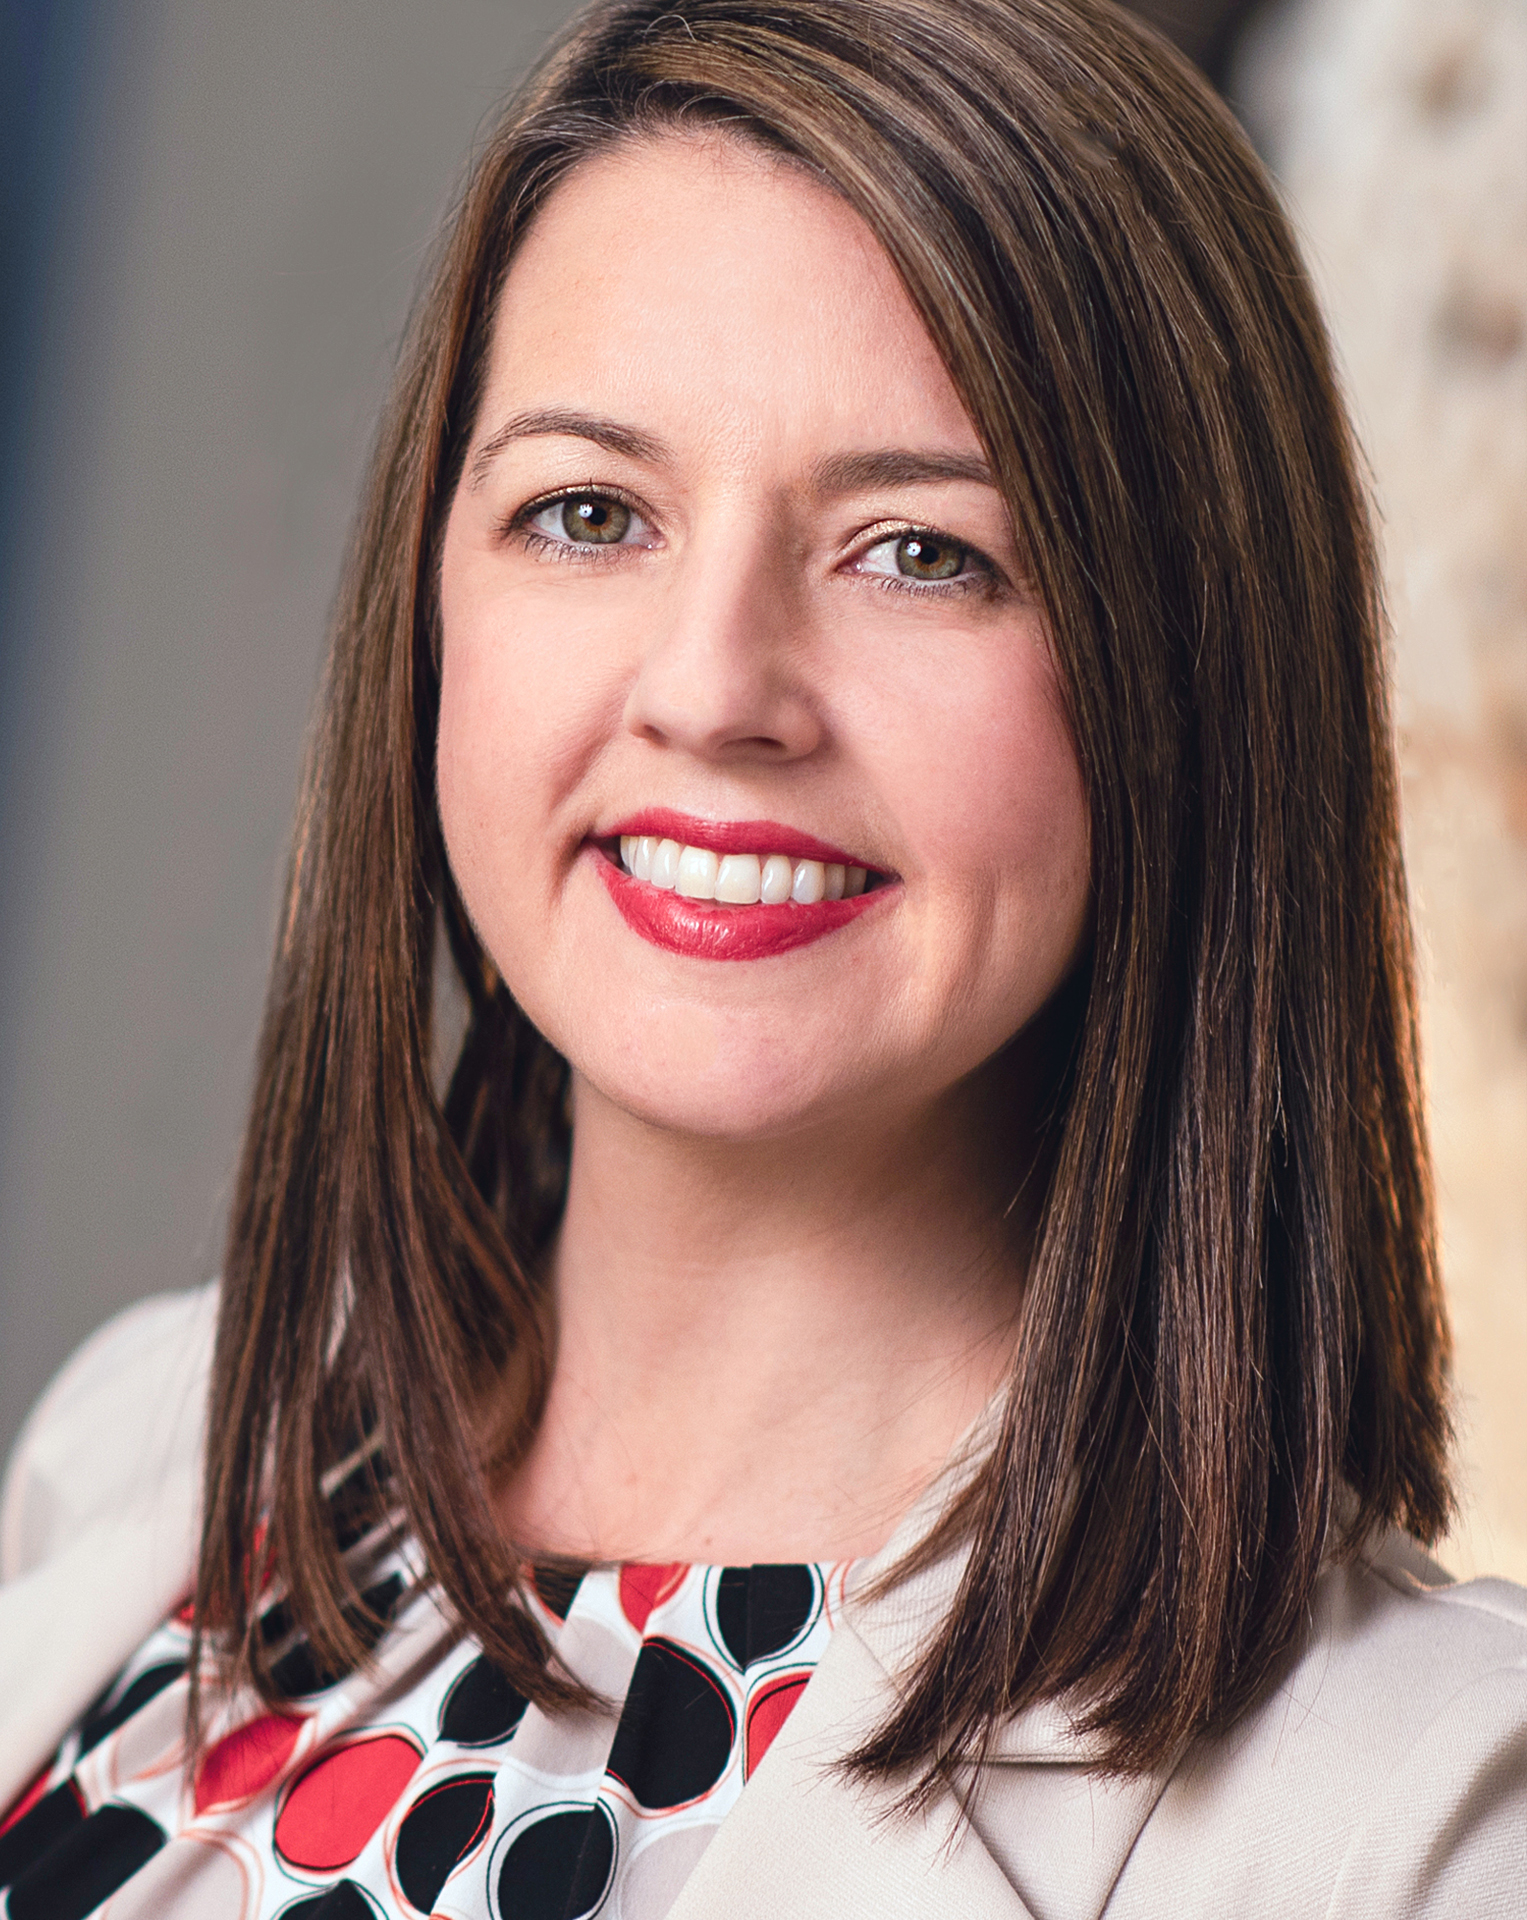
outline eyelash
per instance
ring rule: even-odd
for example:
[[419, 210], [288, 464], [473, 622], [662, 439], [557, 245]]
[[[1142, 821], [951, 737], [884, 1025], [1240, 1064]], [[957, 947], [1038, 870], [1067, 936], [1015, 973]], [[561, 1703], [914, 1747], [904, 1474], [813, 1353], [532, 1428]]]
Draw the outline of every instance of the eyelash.
[[918, 536], [951, 542], [964, 552], [970, 572], [944, 581], [921, 581], [907, 575], [874, 573], [855, 570], [855, 577], [892, 592], [909, 593], [921, 597], [949, 598], [976, 592], [992, 596], [1001, 588], [1002, 578], [997, 568], [980, 550], [931, 526], [916, 524], [900, 524], [883, 531], [877, 530], [876, 537], [860, 547], [859, 559], [880, 546]]
[[534, 518], [550, 507], [575, 499], [606, 500], [625, 506], [633, 515], [647, 516], [632, 498], [611, 488], [587, 486], [562, 489], [534, 499], [515, 510], [498, 527], [500, 539], [519, 539], [528, 552], [579, 564], [621, 550], [613, 543], [607, 547], [594, 542], [585, 544], [557, 540], [542, 533], [530, 524]]
[[[1000, 589], [1003, 579], [995, 565], [976, 548], [928, 525], [904, 523], [873, 530], [875, 537], [859, 548], [859, 559], [886, 543], [920, 535], [951, 542], [963, 549], [972, 572], [944, 581], [921, 581], [899, 574], [883, 574], [854, 570], [854, 576], [877, 588], [924, 597], [947, 598], [977, 592], [992, 595]], [[619, 546], [558, 540], [542, 533], [530, 523], [548, 508], [575, 499], [611, 500], [646, 518], [633, 498], [611, 488], [590, 486], [564, 489], [536, 498], [515, 510], [500, 527], [501, 538], [519, 538], [527, 552], [581, 565], [619, 551]]]

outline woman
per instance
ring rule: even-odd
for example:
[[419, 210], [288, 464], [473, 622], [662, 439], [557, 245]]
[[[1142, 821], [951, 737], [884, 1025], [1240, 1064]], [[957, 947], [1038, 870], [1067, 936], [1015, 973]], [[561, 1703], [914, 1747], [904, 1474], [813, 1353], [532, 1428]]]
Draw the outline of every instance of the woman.
[[152, 1303], [96, 1337], [52, 1388], [17, 1450], [5, 1510], [13, 1816], [0, 1842], [9, 1913], [538, 1915], [1504, 1913], [1521, 1890], [1527, 1608], [1500, 1582], [1453, 1588], [1419, 1551], [1447, 1521], [1443, 1329], [1417, 1083], [1410, 951], [1369, 529], [1318, 317], [1268, 186], [1224, 110], [1157, 41], [1096, 0], [627, 0], [586, 14], [513, 104], [475, 166], [406, 350], [357, 530], [306, 787], [220, 1296]]

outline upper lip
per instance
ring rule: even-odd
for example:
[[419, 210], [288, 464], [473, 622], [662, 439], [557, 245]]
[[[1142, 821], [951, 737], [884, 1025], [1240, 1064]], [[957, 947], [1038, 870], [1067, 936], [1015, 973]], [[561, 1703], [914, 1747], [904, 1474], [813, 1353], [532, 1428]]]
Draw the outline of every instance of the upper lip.
[[854, 865], [876, 873], [886, 872], [861, 856], [853, 854], [804, 832], [770, 820], [709, 820], [663, 808], [646, 808], [625, 817], [596, 836], [601, 839], [648, 835], [722, 854], [740, 853], [781, 854], [791, 858], [815, 860], [825, 864]]

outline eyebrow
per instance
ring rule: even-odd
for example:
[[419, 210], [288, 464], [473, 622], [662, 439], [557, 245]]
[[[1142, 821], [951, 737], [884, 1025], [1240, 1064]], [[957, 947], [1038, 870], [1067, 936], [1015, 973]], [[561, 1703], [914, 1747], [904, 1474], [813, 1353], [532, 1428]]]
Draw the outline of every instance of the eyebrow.
[[[980, 455], [924, 450], [889, 448], [830, 456], [819, 462], [813, 473], [814, 485], [825, 494], [846, 494], [885, 486], [964, 481], [995, 488], [996, 481], [986, 460]], [[517, 440], [535, 437], [575, 437], [646, 464], [662, 464], [673, 456], [661, 439], [609, 418], [572, 409], [529, 409], [511, 417], [482, 445], [470, 464], [469, 485], [475, 491], [498, 455]]]
[[994, 488], [997, 483], [986, 460], [979, 455], [891, 448], [832, 456], [819, 463], [813, 475], [818, 490], [831, 494], [844, 494], [881, 487], [934, 482], [967, 481]]
[[472, 459], [468, 484], [474, 491], [483, 481], [492, 462], [507, 446], [521, 439], [542, 436], [581, 438], [627, 458], [655, 465], [671, 457], [665, 444], [657, 438], [608, 418], [568, 409], [533, 409], [514, 415], [487, 440]]

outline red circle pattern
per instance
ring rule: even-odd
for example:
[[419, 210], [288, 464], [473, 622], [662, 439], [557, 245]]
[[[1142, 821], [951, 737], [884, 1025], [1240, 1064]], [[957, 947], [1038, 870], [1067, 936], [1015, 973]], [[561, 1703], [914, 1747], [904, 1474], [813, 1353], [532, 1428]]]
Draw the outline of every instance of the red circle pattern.
[[397, 1801], [423, 1756], [421, 1749], [401, 1734], [387, 1733], [357, 1740], [330, 1750], [297, 1779], [276, 1817], [274, 1837], [277, 1852], [288, 1864], [313, 1873], [334, 1871], [355, 1860]]
[[[225, 1732], [200, 1756], [190, 1797], [184, 1793], [168, 1678], [184, 1673], [190, 1644], [186, 1623], [172, 1618], [150, 1638], [50, 1765], [7, 1811], [0, 1898], [66, 1835], [104, 1887], [123, 1885], [169, 1841], [189, 1840], [174, 1889], [155, 1885], [155, 1914], [177, 1920], [235, 1911], [245, 1920], [293, 1920], [321, 1909], [342, 1916], [435, 1912], [457, 1875], [478, 1881], [467, 1905], [505, 1920], [544, 1920], [616, 1905], [632, 1916], [667, 1907], [679, 1866], [686, 1873], [797, 1705], [841, 1607], [847, 1567], [711, 1567], [652, 1563], [595, 1569], [580, 1580], [550, 1568], [540, 1624], [555, 1645], [566, 1643], [621, 1704], [613, 1728], [601, 1717], [566, 1722], [529, 1705], [481, 1648], [457, 1644], [439, 1661], [380, 1641], [374, 1673], [327, 1680], [298, 1706], [272, 1711], [250, 1698], [250, 1720]], [[230, 1905], [228, 1862], [244, 1877], [244, 1893]], [[265, 1622], [267, 1641], [291, 1625], [282, 1611]]]
[[753, 1699], [747, 1711], [744, 1761], [746, 1778], [751, 1778], [773, 1741], [794, 1709], [811, 1675], [809, 1670], [785, 1675], [766, 1684]]
[[647, 1564], [631, 1563], [621, 1567], [619, 1578], [620, 1603], [626, 1619], [638, 1633], [643, 1633], [654, 1610], [672, 1598], [690, 1570], [688, 1563]]
[[255, 1797], [275, 1779], [290, 1758], [301, 1730], [302, 1721], [286, 1715], [266, 1714], [228, 1734], [209, 1750], [198, 1769], [194, 1800], [197, 1815], [211, 1808], [237, 1805]]

